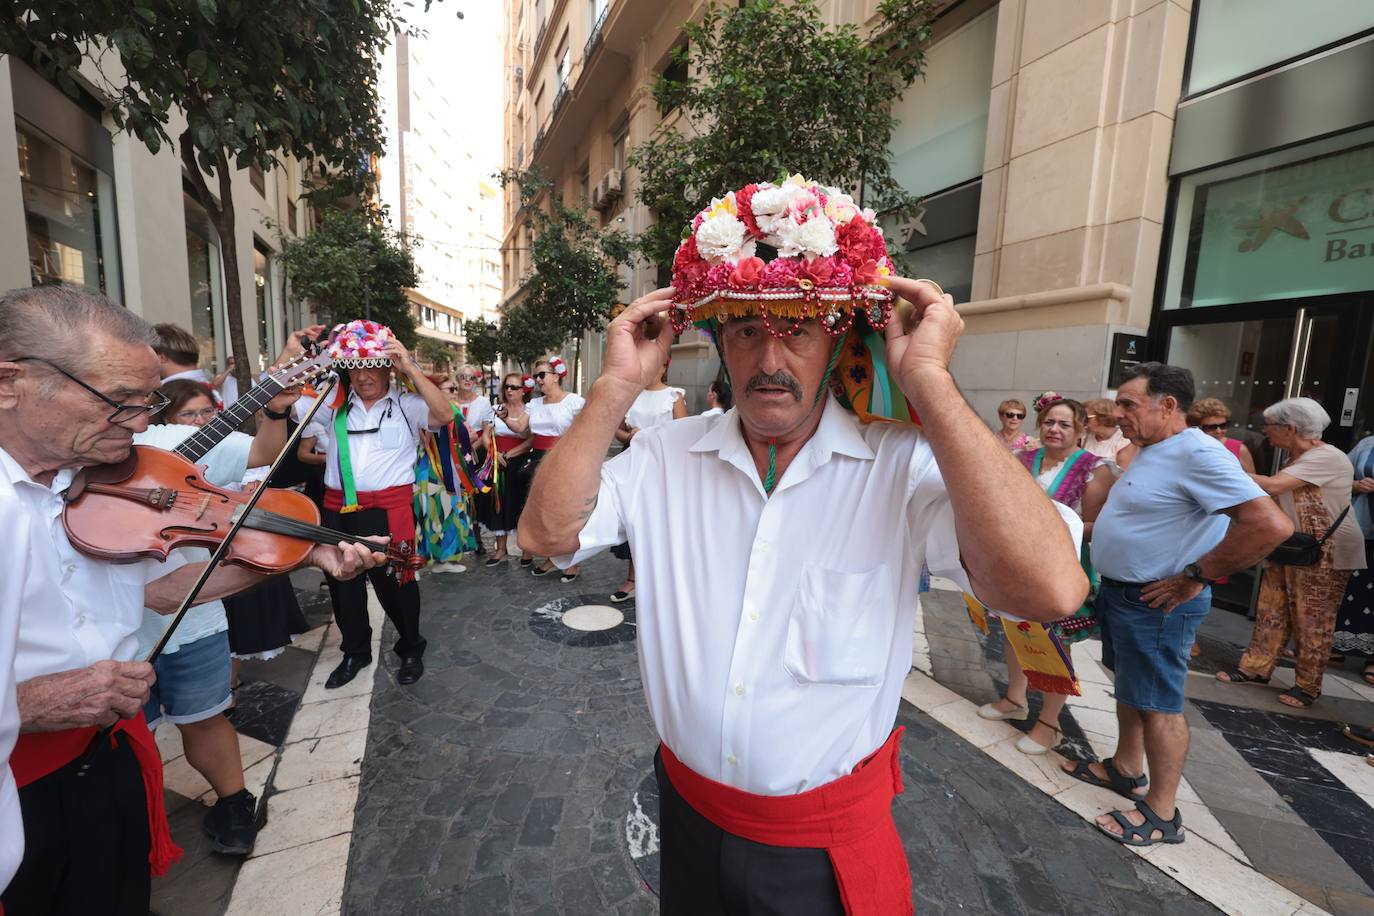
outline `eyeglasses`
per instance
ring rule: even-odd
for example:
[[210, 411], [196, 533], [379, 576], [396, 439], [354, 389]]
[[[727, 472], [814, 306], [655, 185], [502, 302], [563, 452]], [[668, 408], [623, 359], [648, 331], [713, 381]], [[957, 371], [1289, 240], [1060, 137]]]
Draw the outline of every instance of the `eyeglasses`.
[[1199, 429], [1205, 432], [1215, 432], [1223, 430], [1229, 426], [1229, 422], [1220, 422], [1222, 423], [1200, 424]]
[[503, 385], [504, 391], [519, 391], [523, 389], [523, 386], [519, 385], [511, 385], [507, 384]]
[[1004, 412], [1001, 414], [1004, 418], [1013, 419], [1024, 419], [1026, 415], [1025, 413], [1008, 412]]
[[538, 381], [542, 381], [550, 373], [546, 371], [540, 371], [533, 374], [532, 378]]
[[445, 393], [457, 393], [458, 390], [456, 386], [450, 385], [440, 386], [440, 390]]
[[220, 412], [215, 408], [212, 407], [199, 410], [189, 411], [181, 411], [174, 414], [173, 418], [182, 423], [188, 423], [200, 419], [212, 419]]
[[78, 385], [115, 410], [107, 419], [107, 423], [121, 424], [135, 419], [144, 414], [154, 414], [166, 408], [170, 403], [170, 399], [158, 392], [150, 393], [142, 404], [122, 404], [115, 401], [75, 376], [45, 358], [33, 356], [15, 358], [10, 362], [39, 361]]
[[475, 381], [476, 377], [473, 375], [460, 375], [458, 377], [460, 381]]

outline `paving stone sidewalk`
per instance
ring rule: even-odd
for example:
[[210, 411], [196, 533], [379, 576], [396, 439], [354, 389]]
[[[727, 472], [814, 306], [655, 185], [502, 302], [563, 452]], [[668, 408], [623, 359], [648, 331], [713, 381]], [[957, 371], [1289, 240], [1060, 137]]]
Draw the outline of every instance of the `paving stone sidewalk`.
[[[581, 603], [604, 603], [624, 572], [620, 562], [599, 557], [570, 585], [553, 576], [537, 579], [511, 561], [497, 568], [428, 576], [422, 580], [428, 673], [410, 689], [394, 684], [395, 657], [384, 658], [377, 678], [343, 906], [345, 914], [636, 914], [657, 912], [655, 842], [644, 824], [655, 816], [651, 761], [656, 742], [643, 700], [637, 668], [632, 605], [621, 627], [600, 633], [578, 633], [559, 624], [562, 611]], [[918, 913], [1216, 913], [1214, 909], [925, 716], [903, 702], [899, 722], [907, 727], [902, 763], [906, 788], [894, 811], [911, 865]], [[639, 808], [646, 813], [627, 831], [627, 818]]]

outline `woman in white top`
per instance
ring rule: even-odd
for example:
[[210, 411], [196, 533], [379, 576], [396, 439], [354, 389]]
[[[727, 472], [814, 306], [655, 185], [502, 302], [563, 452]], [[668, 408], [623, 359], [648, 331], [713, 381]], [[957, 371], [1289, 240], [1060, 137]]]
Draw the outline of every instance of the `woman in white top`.
[[[530, 473], [532, 477], [541, 459], [567, 430], [585, 405], [585, 401], [581, 396], [563, 390], [561, 382], [568, 369], [561, 358], [555, 356], [535, 362], [532, 378], [540, 395], [529, 402], [525, 418], [521, 418], [505, 412], [504, 417], [510, 429], [518, 434], [531, 436], [532, 446]], [[542, 576], [554, 571], [555, 567], [544, 557], [544, 562], [533, 563], [532, 575]], [[566, 570], [561, 578], [562, 583], [575, 582], [579, 569], [575, 566]]]
[[702, 412], [701, 416], [711, 416], [720, 415], [731, 408], [733, 403], [733, 395], [729, 385], [721, 380], [712, 381], [708, 389], [706, 397], [708, 408]]
[[[666, 386], [666, 372], [653, 384], [645, 388], [635, 399], [615, 435], [616, 440], [629, 449], [634, 437], [641, 430], [688, 416], [684, 389]], [[620, 603], [634, 596], [635, 584], [634, 566], [628, 543], [624, 543], [611, 548], [614, 556], [628, 561], [627, 577], [621, 587], [610, 596], [613, 603]]]
[[482, 396], [479, 384], [481, 376], [479, 370], [471, 366], [465, 366], [458, 370], [455, 381], [445, 381], [440, 387], [452, 403], [459, 408], [474, 440], [482, 435], [484, 425], [493, 418], [493, 408], [489, 400]]
[[[484, 563], [489, 567], [500, 565], [507, 557], [507, 537], [515, 530], [527, 496], [534, 464], [531, 455], [532, 439], [518, 433], [507, 423], [527, 419], [524, 385], [520, 373], [506, 374], [501, 385], [501, 406], [484, 424], [482, 436], [485, 449], [494, 451], [500, 470], [496, 492], [480, 495], [477, 501], [480, 521], [496, 538], [494, 553]], [[532, 561], [527, 556], [520, 561], [522, 566], [528, 567]]]

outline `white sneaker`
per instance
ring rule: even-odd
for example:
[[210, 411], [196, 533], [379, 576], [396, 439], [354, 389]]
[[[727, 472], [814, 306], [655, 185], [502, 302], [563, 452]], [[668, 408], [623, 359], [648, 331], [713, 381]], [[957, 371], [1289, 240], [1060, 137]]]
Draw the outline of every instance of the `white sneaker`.
[[461, 573], [466, 571], [467, 567], [460, 563], [448, 562], [443, 563], [438, 563], [433, 566], [434, 572], [441, 573]]
[[979, 717], [989, 720], [1000, 721], [1006, 720], [1017, 721], [1023, 721], [1028, 718], [1029, 708], [1019, 706], [1008, 713], [996, 708], [995, 704], [989, 703], [979, 707], [977, 711]]

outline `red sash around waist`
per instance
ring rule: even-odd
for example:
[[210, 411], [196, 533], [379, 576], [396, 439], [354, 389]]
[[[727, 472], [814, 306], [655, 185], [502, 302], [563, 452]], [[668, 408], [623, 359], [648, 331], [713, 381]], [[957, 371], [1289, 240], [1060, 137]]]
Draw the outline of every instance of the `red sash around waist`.
[[[144, 715], [141, 710], [135, 718], [118, 721], [108, 739], [113, 747], [115, 732], [125, 733], [140, 769], [145, 791], [151, 841], [149, 855], [151, 873], [155, 878], [165, 875], [169, 867], [181, 858], [183, 850], [172, 841], [164, 804], [163, 769], [156, 741], [147, 727]], [[20, 734], [9, 761], [17, 786], [21, 788], [54, 773], [81, 757], [100, 731], [96, 726], [52, 732], [28, 732]]]
[[517, 436], [509, 436], [497, 435], [495, 438], [496, 446], [499, 451], [504, 453], [514, 448], [526, 440]]
[[717, 782], [688, 769], [665, 744], [660, 746], [664, 769], [674, 788], [693, 809], [727, 832], [769, 846], [825, 848], [833, 867], [841, 898], [847, 916], [899, 916], [913, 913], [910, 872], [891, 812], [891, 800], [903, 791], [897, 752], [903, 728], [898, 727], [875, 753], [859, 764], [851, 774], [814, 789], [792, 796], [759, 796]]
[[560, 436], [555, 436], [539, 435], [537, 434], [532, 437], [533, 445], [533, 449], [541, 451], [547, 451], [552, 449], [559, 440]]
[[[403, 484], [375, 491], [360, 491], [356, 493], [359, 509], [380, 509], [385, 511], [393, 545], [408, 543], [414, 544], [416, 540], [416, 526], [413, 507], [413, 485]], [[340, 513], [344, 505], [342, 490], [326, 487], [324, 497], [324, 508]], [[411, 569], [401, 569], [396, 571], [397, 580], [403, 585], [415, 579], [415, 571]]]

